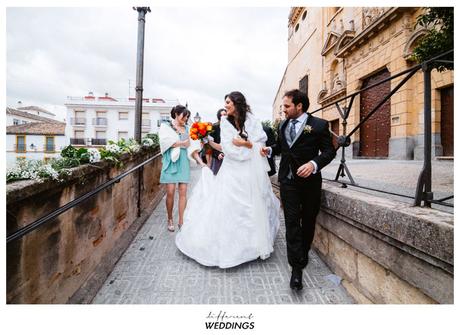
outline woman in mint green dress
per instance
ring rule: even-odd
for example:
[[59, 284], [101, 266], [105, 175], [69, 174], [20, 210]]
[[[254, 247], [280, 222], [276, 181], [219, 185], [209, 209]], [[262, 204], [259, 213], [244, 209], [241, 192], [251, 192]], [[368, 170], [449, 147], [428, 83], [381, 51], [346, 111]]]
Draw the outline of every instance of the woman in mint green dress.
[[183, 222], [183, 214], [186, 206], [187, 198], [187, 185], [190, 181], [190, 160], [193, 158], [201, 167], [205, 165], [198, 154], [200, 147], [197, 141], [191, 141], [189, 137], [189, 130], [186, 124], [191, 114], [187, 108], [181, 105], [177, 105], [171, 111], [172, 122], [163, 122], [160, 127], [159, 135], [160, 139], [160, 147], [162, 154], [162, 167], [160, 179], [160, 183], [166, 184], [166, 204], [168, 219], [168, 230], [174, 232], [174, 227], [173, 216], [174, 196], [176, 188], [176, 184], [178, 184], [179, 200], [179, 216], [178, 225], [180, 229]]

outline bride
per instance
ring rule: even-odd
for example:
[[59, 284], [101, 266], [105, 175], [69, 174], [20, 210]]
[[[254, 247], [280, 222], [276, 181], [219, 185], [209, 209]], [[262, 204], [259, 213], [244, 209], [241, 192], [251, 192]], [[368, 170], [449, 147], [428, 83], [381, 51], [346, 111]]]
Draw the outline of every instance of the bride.
[[259, 154], [260, 148], [264, 146], [267, 138], [260, 121], [253, 116], [244, 96], [239, 92], [232, 92], [225, 97], [225, 107], [228, 116], [221, 119], [221, 149], [225, 156], [218, 174], [215, 177], [209, 168], [203, 166], [200, 179], [193, 190], [184, 214], [184, 224], [176, 236], [176, 244], [181, 252], [206, 266], [217, 266], [221, 268], [229, 268], [258, 258], [267, 259], [273, 251], [273, 244], [280, 225], [279, 215], [280, 204], [273, 192], [267, 172], [269, 168], [268, 161]]

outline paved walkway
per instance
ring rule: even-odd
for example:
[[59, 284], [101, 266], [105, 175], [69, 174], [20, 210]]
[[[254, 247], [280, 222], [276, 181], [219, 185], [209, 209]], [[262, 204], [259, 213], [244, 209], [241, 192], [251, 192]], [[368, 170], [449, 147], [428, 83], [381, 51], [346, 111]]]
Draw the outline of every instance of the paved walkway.
[[[286, 257], [286, 248], [283, 216], [280, 231], [275, 242], [274, 252], [270, 258], [264, 261], [257, 260], [229, 269], [204, 267], [185, 256], [175, 247], [174, 239], [175, 233], [171, 233], [166, 230], [166, 209], [164, 199], [144, 225], [125, 253], [121, 258], [94, 299], [94, 304], [348, 304], [354, 302], [343, 287], [337, 283], [338, 279], [314, 252], [310, 252], [310, 262], [304, 271], [303, 278], [304, 289], [296, 293], [289, 288], [290, 272]], [[198, 170], [194, 170], [191, 175], [196, 178]]]

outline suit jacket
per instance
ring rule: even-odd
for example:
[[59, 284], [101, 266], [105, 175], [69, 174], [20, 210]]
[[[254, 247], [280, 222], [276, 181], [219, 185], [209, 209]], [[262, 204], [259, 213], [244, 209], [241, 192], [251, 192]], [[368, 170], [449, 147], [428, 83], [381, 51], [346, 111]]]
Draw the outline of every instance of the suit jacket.
[[[221, 140], [220, 133], [220, 123], [218, 122], [213, 124], [213, 131], [211, 134], [214, 140], [214, 142], [220, 144]], [[215, 149], [212, 149], [212, 157], [216, 158], [216, 160], [221, 152]]]
[[[296, 184], [304, 184], [315, 181], [321, 181], [321, 175], [320, 170], [334, 159], [336, 152], [332, 142], [332, 138], [329, 129], [329, 123], [325, 120], [308, 114], [307, 120], [301, 126], [301, 127], [290, 147], [285, 134], [286, 128], [290, 124], [289, 120], [285, 120], [279, 124], [277, 142], [271, 146], [272, 150], [272, 155], [277, 155], [281, 154], [281, 158], [278, 175], [279, 182], [291, 182], [288, 178], [290, 168]], [[317, 173], [305, 178], [300, 177], [296, 174], [298, 167], [312, 160], [317, 164]]]
[[[276, 142], [275, 134], [271, 128], [264, 125], [263, 124], [263, 129], [267, 136], [266, 146], [271, 146], [275, 144]], [[274, 156], [270, 156], [272, 157], [267, 158], [270, 168], [270, 170], [268, 173], [269, 176], [276, 174], [276, 168], [274, 160]]]

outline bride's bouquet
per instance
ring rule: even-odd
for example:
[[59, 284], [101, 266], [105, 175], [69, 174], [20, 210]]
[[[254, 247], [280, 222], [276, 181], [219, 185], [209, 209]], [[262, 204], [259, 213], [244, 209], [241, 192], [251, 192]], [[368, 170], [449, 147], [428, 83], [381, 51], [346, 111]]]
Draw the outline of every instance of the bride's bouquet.
[[211, 149], [211, 148], [208, 143], [208, 139], [207, 136], [211, 133], [213, 132], [213, 127], [211, 122], [194, 122], [191, 127], [190, 130], [190, 138], [193, 140], [198, 140], [198, 139], [203, 143], [205, 152], [208, 153]]

